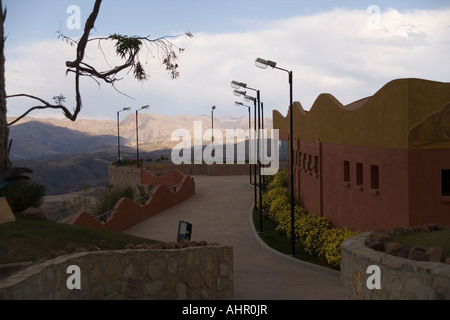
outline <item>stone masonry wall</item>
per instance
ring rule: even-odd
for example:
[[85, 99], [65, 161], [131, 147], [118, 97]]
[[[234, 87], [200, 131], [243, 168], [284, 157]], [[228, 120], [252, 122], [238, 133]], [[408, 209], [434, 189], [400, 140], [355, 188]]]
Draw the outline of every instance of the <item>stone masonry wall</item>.
[[[216, 246], [192, 247], [180, 249], [133, 249], [114, 251], [103, 251], [83, 253], [62, 256], [27, 268], [0, 282], [0, 300], [129, 300], [138, 299], [161, 300], [203, 300], [228, 299], [233, 296], [234, 289], [233, 276], [233, 254], [232, 247]], [[80, 289], [68, 289], [67, 282], [74, 273], [67, 270], [70, 265], [77, 265], [80, 269]]]
[[[343, 242], [341, 256], [341, 281], [345, 299], [384, 300], [450, 300], [450, 265], [445, 263], [422, 261], [417, 261], [394, 256], [368, 248], [365, 243], [370, 233], [364, 233], [353, 237]], [[371, 285], [374, 278], [369, 279], [369, 277], [375, 276], [376, 271], [367, 269], [371, 266], [375, 266], [379, 267], [379, 271], [380, 289], [374, 288], [372, 285], [368, 286], [368, 279]]]

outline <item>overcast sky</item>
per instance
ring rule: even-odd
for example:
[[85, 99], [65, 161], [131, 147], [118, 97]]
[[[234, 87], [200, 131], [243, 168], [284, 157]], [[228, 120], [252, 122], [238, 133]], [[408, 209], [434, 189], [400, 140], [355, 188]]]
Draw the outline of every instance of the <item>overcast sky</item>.
[[[82, 80], [83, 109], [78, 117], [115, 119], [117, 110], [130, 106], [134, 110], [146, 104], [152, 107], [144, 112], [166, 115], [195, 115], [209, 114], [213, 104], [217, 107], [215, 115], [247, 116], [246, 110], [233, 104], [244, 99], [233, 96], [230, 81], [237, 80], [260, 90], [266, 116], [271, 117], [273, 108], [286, 115], [289, 103], [289, 86], [287, 73], [269, 68], [264, 70], [255, 67], [254, 60], [259, 57], [277, 62], [279, 67], [294, 71], [294, 100], [299, 102], [308, 111], [320, 93], [331, 93], [344, 105], [374, 94], [389, 81], [399, 78], [420, 78], [446, 82], [450, 82], [450, 0], [413, 1], [367, 1], [229, 0], [225, 1], [211, 0], [130, 0], [126, 1], [104, 0], [93, 36], [105, 36], [115, 33], [156, 37], [191, 32], [195, 38], [180, 37], [172, 40], [174, 44], [186, 50], [179, 56], [180, 78], [172, 81], [162, 66], [156, 48], [142, 57], [150, 77], [146, 83], [139, 83], [124, 73], [117, 87], [125, 96], [103, 83], [99, 86], [87, 77]], [[6, 68], [7, 94], [26, 93], [40, 97], [51, 102], [54, 95], [65, 94], [69, 108], [74, 104], [74, 77], [65, 75], [65, 61], [75, 59], [75, 49], [57, 38], [57, 30], [73, 38], [80, 38], [83, 29], [68, 29], [74, 13], [67, 10], [72, 4], [80, 7], [81, 28], [93, 8], [94, 1], [4, 0], [3, 5], [7, 7], [6, 34]], [[18, 116], [35, 102], [8, 99], [8, 116]], [[94, 65], [105, 66], [105, 57], [94, 43], [88, 50], [87, 58]], [[115, 64], [113, 48], [105, 44], [102, 48], [110, 64]], [[30, 115], [45, 117], [60, 117], [60, 112], [41, 111]]]

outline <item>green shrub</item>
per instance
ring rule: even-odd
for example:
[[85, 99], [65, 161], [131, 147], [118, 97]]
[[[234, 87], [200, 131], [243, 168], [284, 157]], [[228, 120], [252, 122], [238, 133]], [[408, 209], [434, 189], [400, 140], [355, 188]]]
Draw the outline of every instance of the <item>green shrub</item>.
[[46, 187], [40, 184], [34, 183], [29, 180], [22, 179], [13, 182], [0, 189], [0, 197], [5, 197], [14, 213], [19, 213], [31, 207], [35, 207], [38, 208], [41, 204], [44, 197], [46, 193]]
[[131, 198], [129, 199], [134, 199], [135, 191], [133, 187], [129, 185], [108, 185], [107, 189], [108, 189], [106, 193], [101, 196], [96, 202], [94, 206], [92, 214], [95, 217], [105, 213], [113, 209], [115, 205], [121, 198], [126, 197]]

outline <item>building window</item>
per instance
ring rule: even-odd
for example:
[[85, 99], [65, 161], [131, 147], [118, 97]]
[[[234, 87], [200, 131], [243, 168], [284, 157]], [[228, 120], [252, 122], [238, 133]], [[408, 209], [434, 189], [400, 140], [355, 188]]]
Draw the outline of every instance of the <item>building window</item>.
[[356, 185], [358, 186], [362, 186], [363, 184], [363, 164], [361, 163], [356, 163]]
[[373, 194], [378, 194], [379, 186], [379, 166], [373, 165], [372, 166], [371, 164], [370, 169], [371, 188]]
[[302, 168], [302, 161], [301, 163], [302, 156], [302, 152], [299, 152], [298, 159], [298, 165], [301, 170]]
[[370, 169], [371, 183], [371, 189], [379, 189], [379, 167], [374, 165], [371, 165]]
[[448, 169], [446, 170], [442, 170], [441, 173], [442, 192], [442, 196], [448, 197], [449, 195], [450, 197], [450, 170]]
[[312, 160], [312, 156], [310, 153], [308, 156], [308, 171], [309, 169], [311, 175], [312, 172], [312, 165], [313, 167]]
[[318, 175], [319, 173], [319, 160], [318, 156], [315, 156], [314, 159], [314, 166], [315, 174]]
[[289, 152], [288, 149], [288, 141], [286, 140], [280, 140], [279, 143], [279, 160], [282, 161], [288, 161], [288, 156]]
[[350, 184], [350, 162], [348, 161], [344, 161], [343, 164], [343, 171], [344, 177], [343, 181], [345, 186], [349, 186]]

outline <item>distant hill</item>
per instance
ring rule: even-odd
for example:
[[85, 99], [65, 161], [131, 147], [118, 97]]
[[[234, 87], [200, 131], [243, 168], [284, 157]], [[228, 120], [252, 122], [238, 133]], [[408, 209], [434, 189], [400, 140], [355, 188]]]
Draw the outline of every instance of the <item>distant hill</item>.
[[[109, 150], [117, 150], [117, 136], [109, 135], [91, 135], [78, 131], [37, 121], [32, 121], [10, 127], [10, 138], [12, 142], [10, 153], [10, 160], [40, 160], [51, 159], [70, 156], [81, 153], [97, 152], [102, 149]], [[123, 143], [126, 144], [128, 140], [122, 139]]]
[[[47, 189], [47, 195], [57, 195], [79, 191], [87, 187], [92, 188], [105, 186], [108, 180], [107, 171], [107, 165], [117, 160], [117, 122], [113, 120], [103, 120], [81, 119], [74, 122], [67, 119], [45, 119], [26, 117], [17, 124], [10, 127], [10, 138], [12, 142], [10, 156], [14, 166], [25, 166], [34, 170], [33, 181], [45, 185]], [[163, 155], [170, 155], [171, 149], [179, 142], [171, 142], [171, 133], [177, 129], [186, 129], [194, 136], [193, 130], [195, 121], [201, 121], [203, 132], [211, 127], [211, 116], [196, 117], [183, 115], [175, 116], [167, 116], [142, 113], [139, 117], [139, 146], [141, 159], [149, 157], [156, 159]], [[121, 159], [136, 159], [136, 123], [134, 113], [130, 115], [120, 122], [121, 150]], [[214, 128], [220, 130], [225, 134], [225, 129], [248, 129], [248, 116], [238, 117], [214, 117]], [[265, 128], [273, 128], [271, 119], [265, 119]], [[14, 118], [8, 118], [9, 123]]]

